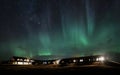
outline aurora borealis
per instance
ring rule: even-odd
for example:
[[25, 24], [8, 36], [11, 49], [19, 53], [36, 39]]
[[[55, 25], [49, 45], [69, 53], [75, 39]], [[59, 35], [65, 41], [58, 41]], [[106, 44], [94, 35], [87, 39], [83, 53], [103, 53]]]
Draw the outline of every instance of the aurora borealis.
[[120, 1], [118, 0], [0, 0], [0, 59], [7, 58], [14, 55], [19, 56], [24, 56], [31, 57], [37, 55], [49, 55], [76, 56], [89, 55], [102, 53], [111, 52], [115, 52], [120, 53]]

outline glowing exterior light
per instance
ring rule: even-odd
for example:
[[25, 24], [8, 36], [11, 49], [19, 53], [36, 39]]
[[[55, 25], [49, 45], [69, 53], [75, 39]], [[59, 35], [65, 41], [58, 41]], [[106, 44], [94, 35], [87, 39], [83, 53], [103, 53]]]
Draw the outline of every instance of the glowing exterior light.
[[96, 61], [104, 61], [105, 59], [106, 58], [102, 56], [97, 58], [96, 57]]
[[53, 63], [55, 64], [59, 64], [60, 63], [60, 59], [58, 60], [57, 60]]
[[104, 61], [105, 59], [102, 55], [100, 58], [99, 56], [99, 61]]

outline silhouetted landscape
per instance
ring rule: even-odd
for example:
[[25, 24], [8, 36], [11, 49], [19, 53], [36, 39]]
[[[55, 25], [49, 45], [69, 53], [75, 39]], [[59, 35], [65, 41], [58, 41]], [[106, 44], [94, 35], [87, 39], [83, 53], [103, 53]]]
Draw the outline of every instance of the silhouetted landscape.
[[20, 74], [18, 73], [27, 74], [25, 73], [29, 74], [32, 74], [37, 73], [46, 75], [57, 74], [75, 74], [73, 75], [78, 74], [113, 74], [117, 73], [115, 74], [120, 74], [119, 71], [120, 73], [120, 64], [118, 64], [110, 62], [106, 62], [106, 63], [102, 65], [100, 64], [83, 65], [70, 65], [66, 66], [60, 65], [51, 65], [53, 64], [47, 65], [14, 65], [6, 64], [2, 65], [1, 63], [0, 68], [0, 72], [6, 74], [6, 73], [13, 74]]

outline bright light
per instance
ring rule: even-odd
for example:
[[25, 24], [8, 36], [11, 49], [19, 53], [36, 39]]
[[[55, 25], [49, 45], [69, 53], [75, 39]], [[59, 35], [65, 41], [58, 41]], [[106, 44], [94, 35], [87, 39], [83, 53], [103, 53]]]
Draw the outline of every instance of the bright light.
[[29, 63], [28, 62], [24, 62], [24, 65], [28, 65]]
[[83, 59], [80, 59], [80, 62], [83, 62]]
[[13, 64], [17, 64], [17, 62], [13, 62]]
[[29, 60], [30, 59], [26, 59], [27, 63]]
[[102, 55], [100, 58], [99, 56], [99, 61], [104, 61], [105, 59]]
[[60, 59], [58, 60], [57, 60], [53, 63], [55, 64], [59, 64], [60, 63]]
[[77, 60], [73, 60], [74, 64], [76, 61]]
[[23, 62], [18, 62], [19, 65], [23, 65]]
[[96, 61], [99, 61], [99, 58], [96, 58]]

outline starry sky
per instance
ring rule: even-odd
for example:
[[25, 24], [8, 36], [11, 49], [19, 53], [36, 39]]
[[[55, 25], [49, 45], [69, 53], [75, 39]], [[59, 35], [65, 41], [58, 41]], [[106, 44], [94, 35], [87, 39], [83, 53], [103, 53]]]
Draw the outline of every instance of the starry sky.
[[0, 59], [4, 59], [14, 55], [15, 56], [23, 56], [32, 57], [38, 55], [45, 55], [68, 56], [80, 56], [98, 54], [103, 54], [109, 52], [113, 52], [120, 53], [120, 0], [0, 0]]

